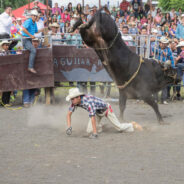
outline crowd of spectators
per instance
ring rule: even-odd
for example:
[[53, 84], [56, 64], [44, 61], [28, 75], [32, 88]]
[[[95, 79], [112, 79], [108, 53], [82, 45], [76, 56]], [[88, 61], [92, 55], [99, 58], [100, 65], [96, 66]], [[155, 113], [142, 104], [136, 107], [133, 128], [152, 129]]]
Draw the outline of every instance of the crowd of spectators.
[[[142, 0], [132, 0], [130, 3], [126, 0], [122, 0], [119, 7], [115, 7], [109, 8], [109, 13], [116, 23], [122, 35], [122, 38], [128, 46], [138, 46], [137, 44], [141, 45], [141, 47], [138, 54], [144, 57], [151, 57], [156, 59], [160, 62], [165, 62], [170, 59], [173, 67], [178, 65], [180, 74], [184, 68], [184, 62], [183, 55], [180, 54], [184, 46], [180, 42], [184, 41], [184, 15], [181, 9], [177, 10], [171, 8], [171, 11], [167, 12], [162, 11], [162, 9], [155, 6], [148, 0], [146, 4], [142, 3]], [[70, 27], [74, 24], [76, 19], [81, 16], [84, 23], [88, 22], [96, 12], [97, 8], [96, 6], [90, 7], [88, 4], [83, 7], [79, 2], [75, 8], [70, 1], [67, 7], [61, 6], [60, 8], [56, 2], [53, 8], [49, 8], [49, 11], [43, 10], [40, 9], [38, 1], [35, 1], [34, 4], [35, 5], [33, 9], [37, 10], [39, 14], [36, 21], [38, 29], [44, 29], [49, 30], [43, 33], [50, 35], [53, 40], [53, 44], [63, 44], [82, 45], [82, 40], [77, 30], [73, 33], [69, 33]], [[13, 18], [11, 28], [11, 38], [21, 38], [23, 21], [26, 21], [19, 18]], [[22, 46], [19, 42], [14, 49], [16, 50], [22, 48]], [[177, 96], [180, 100], [180, 89], [177, 88]], [[41, 33], [35, 34], [36, 37], [44, 36], [42, 31]], [[136, 42], [136, 35], [140, 36], [138, 42]], [[151, 36], [148, 43], [148, 35]], [[24, 16], [29, 16], [29, 10], [28, 13]], [[169, 97], [169, 93], [167, 92], [167, 97]], [[150, 44], [149, 47], [147, 47], [147, 44]], [[147, 50], [150, 47], [149, 51]]]

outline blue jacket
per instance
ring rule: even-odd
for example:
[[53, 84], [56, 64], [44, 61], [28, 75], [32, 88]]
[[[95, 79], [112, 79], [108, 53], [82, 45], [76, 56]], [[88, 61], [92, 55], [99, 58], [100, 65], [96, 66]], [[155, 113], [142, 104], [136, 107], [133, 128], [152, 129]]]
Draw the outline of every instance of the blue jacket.
[[[23, 25], [24, 28], [27, 29], [28, 32], [32, 35], [33, 35], [38, 32], [38, 30], [36, 22], [34, 23], [31, 18], [30, 18], [26, 20]], [[22, 31], [22, 36], [29, 37], [29, 35], [28, 35]]]
[[[159, 48], [156, 49], [156, 59], [157, 59], [161, 62], [163, 63], [167, 61], [167, 60], [171, 60], [171, 66], [174, 67], [175, 66], [174, 61], [173, 55], [171, 49], [168, 47], [166, 47], [163, 51], [160, 47], [159, 45]], [[162, 53], [165, 52], [166, 54], [166, 56]], [[154, 48], [152, 48], [153, 53], [154, 52]]]

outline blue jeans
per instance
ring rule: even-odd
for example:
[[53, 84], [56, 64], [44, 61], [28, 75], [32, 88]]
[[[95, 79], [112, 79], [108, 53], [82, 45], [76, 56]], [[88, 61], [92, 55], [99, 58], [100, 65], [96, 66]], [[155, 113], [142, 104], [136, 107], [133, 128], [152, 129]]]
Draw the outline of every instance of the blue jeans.
[[30, 51], [29, 62], [28, 68], [34, 68], [34, 64], [36, 55], [36, 49], [34, 48], [32, 44], [31, 39], [23, 39], [23, 45], [24, 49], [26, 49]]
[[163, 89], [162, 88], [161, 99], [162, 102], [167, 100], [167, 87]]
[[35, 93], [36, 89], [25, 89], [27, 90], [23, 90], [23, 104], [33, 104], [35, 96]]
[[181, 78], [183, 76], [184, 64], [184, 63], [178, 63], [177, 65], [176, 63], [177, 71], [178, 74]]

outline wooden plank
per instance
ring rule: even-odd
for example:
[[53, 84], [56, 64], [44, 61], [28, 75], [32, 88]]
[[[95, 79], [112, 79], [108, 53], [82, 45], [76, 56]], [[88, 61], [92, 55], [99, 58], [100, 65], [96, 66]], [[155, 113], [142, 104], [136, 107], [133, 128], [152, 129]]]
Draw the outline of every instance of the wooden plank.
[[50, 88], [46, 87], [48, 88], [45, 88], [45, 97], [46, 105], [50, 105], [51, 103], [51, 92]]
[[27, 89], [36, 88], [49, 87], [53, 87], [54, 85], [54, 74], [52, 58], [52, 50], [48, 48], [43, 48], [45, 49], [37, 49], [37, 53], [35, 61], [35, 68], [37, 72], [37, 74], [33, 74], [29, 72], [28, 73], [27, 67], [28, 69], [29, 52], [27, 51], [23, 52], [23, 54], [16, 55], [0, 56], [0, 92], [5, 91], [10, 91]]

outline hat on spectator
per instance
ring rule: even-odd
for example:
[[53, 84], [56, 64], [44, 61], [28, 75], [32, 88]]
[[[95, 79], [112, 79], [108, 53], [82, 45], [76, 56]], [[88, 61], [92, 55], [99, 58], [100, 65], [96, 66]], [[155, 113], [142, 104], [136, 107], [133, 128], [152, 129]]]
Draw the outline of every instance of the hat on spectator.
[[179, 44], [175, 47], [184, 47], [184, 41], [183, 41], [179, 42]]
[[153, 28], [151, 31], [151, 33], [158, 33], [158, 30]]
[[59, 25], [59, 24], [55, 22], [49, 26], [52, 27], [57, 27], [58, 29]]
[[184, 14], [182, 14], [181, 17], [184, 17]]
[[35, 38], [31, 40], [33, 41], [38, 41], [39, 43], [39, 38], [35, 37]]
[[166, 37], [162, 36], [160, 39], [160, 42], [163, 43], [169, 43], [169, 41]]
[[37, 5], [32, 8], [34, 9], [38, 9], [39, 7]]
[[38, 16], [38, 11], [34, 9], [35, 10], [32, 10], [30, 14], [33, 15]]
[[79, 96], [84, 95], [84, 93], [79, 91], [79, 88], [71, 88], [69, 91], [69, 93], [67, 97], [66, 96], [66, 101], [70, 101], [71, 99]]
[[11, 44], [11, 41], [7, 40], [2, 40], [4, 41], [0, 42], [0, 49], [2, 49], [3, 44]]
[[74, 14], [73, 16], [74, 18], [78, 18], [77, 14]]
[[147, 26], [149, 24], [145, 23], [144, 22], [143, 26]]
[[19, 17], [15, 20], [19, 21], [23, 20]]
[[136, 25], [136, 23], [134, 22], [129, 22], [128, 25]]

